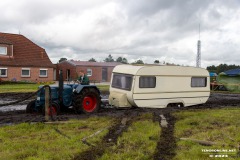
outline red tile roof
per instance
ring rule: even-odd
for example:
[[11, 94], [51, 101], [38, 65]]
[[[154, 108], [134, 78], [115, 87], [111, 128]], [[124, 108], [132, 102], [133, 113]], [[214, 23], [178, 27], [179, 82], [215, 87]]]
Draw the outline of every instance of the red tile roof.
[[65, 61], [62, 62], [66, 62], [69, 63], [75, 66], [92, 66], [107, 67], [114, 67], [123, 63], [115, 62], [94, 62], [84, 61], [80, 61], [69, 60]]
[[12, 42], [7, 39], [3, 37], [0, 37], [0, 44], [5, 44], [12, 45]]
[[34, 43], [23, 35], [17, 34], [1, 33], [0, 31], [0, 44], [4, 44], [13, 45], [13, 56], [5, 56], [1, 55], [0, 58], [0, 66], [5, 66], [34, 67], [54, 67], [54, 66], [50, 60], [45, 50], [39, 46]]

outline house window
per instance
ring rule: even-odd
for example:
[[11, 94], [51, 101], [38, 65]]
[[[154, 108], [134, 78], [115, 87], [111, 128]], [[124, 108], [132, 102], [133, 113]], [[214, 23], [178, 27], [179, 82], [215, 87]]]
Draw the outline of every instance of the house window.
[[191, 82], [191, 87], [206, 87], [207, 83], [207, 78], [205, 77], [192, 77]]
[[92, 69], [87, 69], [87, 76], [92, 76]]
[[3, 55], [7, 55], [7, 47], [4, 47], [0, 46], [0, 54]]
[[48, 75], [48, 69], [40, 69], [39, 76], [40, 77], [47, 77]]
[[22, 68], [21, 77], [30, 77], [30, 68]]
[[156, 86], [156, 77], [154, 76], [141, 76], [139, 80], [139, 88], [155, 88]]
[[7, 77], [7, 68], [0, 68], [0, 77]]

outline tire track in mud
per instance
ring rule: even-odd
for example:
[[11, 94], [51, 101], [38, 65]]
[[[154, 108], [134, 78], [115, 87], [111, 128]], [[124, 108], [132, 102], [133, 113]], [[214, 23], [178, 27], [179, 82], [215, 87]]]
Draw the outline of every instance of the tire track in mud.
[[118, 139], [122, 134], [124, 132], [125, 132], [132, 123], [135, 116], [136, 117], [138, 114], [138, 112], [133, 112], [125, 111], [123, 115], [119, 117], [115, 120], [115, 124], [111, 127], [110, 128], [108, 134], [105, 136], [104, 137], [101, 142], [93, 146], [93, 144], [87, 151], [83, 152], [82, 152], [73, 159], [75, 160], [94, 160], [102, 156], [108, 148], [116, 144]]
[[174, 116], [171, 115], [171, 113], [168, 113], [162, 114], [158, 112], [155, 112], [154, 115], [154, 120], [158, 120], [159, 121], [159, 125], [161, 128], [161, 133], [159, 142], [158, 142], [156, 150], [154, 156], [154, 160], [172, 160], [176, 153], [175, 152], [175, 151], [177, 147], [176, 142], [176, 140], [174, 136], [174, 129], [176, 120]]

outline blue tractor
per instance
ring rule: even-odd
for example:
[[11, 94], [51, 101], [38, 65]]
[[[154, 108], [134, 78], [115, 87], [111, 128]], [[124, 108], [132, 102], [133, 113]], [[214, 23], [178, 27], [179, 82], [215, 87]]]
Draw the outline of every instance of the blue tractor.
[[78, 113], [82, 112], [85, 113], [91, 113], [96, 112], [99, 110], [101, 103], [101, 98], [99, 89], [94, 85], [69, 84], [63, 84], [62, 75], [60, 72], [59, 85], [57, 86], [39, 86], [39, 91], [37, 94], [37, 99], [34, 100], [27, 104], [26, 111], [28, 113], [35, 113], [40, 112], [45, 113], [45, 88], [48, 87], [50, 88], [50, 103], [48, 114], [51, 115], [55, 115], [59, 114], [60, 111], [63, 111], [67, 109], [72, 106], [74, 110]]

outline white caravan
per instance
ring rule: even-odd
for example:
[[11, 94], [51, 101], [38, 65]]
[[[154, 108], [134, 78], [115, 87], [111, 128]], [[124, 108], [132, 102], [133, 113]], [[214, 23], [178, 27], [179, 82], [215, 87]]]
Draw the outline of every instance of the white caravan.
[[133, 65], [119, 65], [114, 68], [112, 75], [110, 90], [109, 100], [109, 104], [118, 107], [130, 107], [135, 106], [135, 107], [158, 108], [164, 108], [168, 106], [189, 106], [201, 104], [205, 103], [208, 99], [210, 94], [210, 87], [209, 72], [202, 68], [175, 66], [146, 65], [141, 66]]

